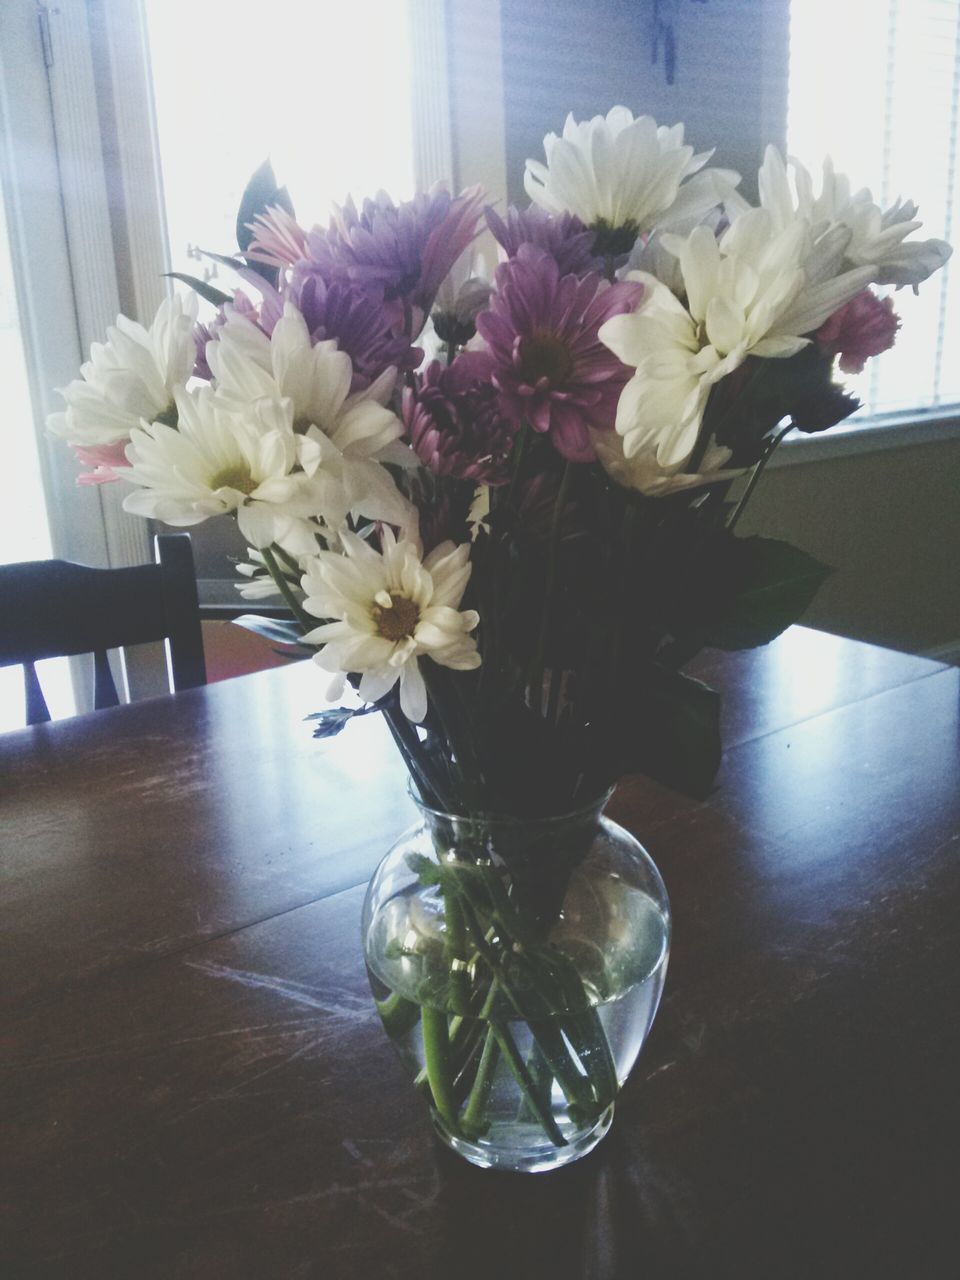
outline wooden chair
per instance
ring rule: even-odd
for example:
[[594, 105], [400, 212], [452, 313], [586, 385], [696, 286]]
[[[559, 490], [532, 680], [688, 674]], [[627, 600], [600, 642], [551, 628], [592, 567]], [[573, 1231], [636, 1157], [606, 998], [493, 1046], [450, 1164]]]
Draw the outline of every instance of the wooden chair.
[[160, 535], [155, 538], [157, 563], [127, 568], [98, 569], [58, 560], [35, 561], [0, 566], [0, 666], [23, 665], [28, 726], [51, 719], [33, 664], [42, 659], [92, 653], [94, 657], [94, 703], [96, 710], [120, 704], [106, 654], [109, 649], [168, 639], [173, 688], [178, 691], [207, 683], [192, 549], [188, 534]]

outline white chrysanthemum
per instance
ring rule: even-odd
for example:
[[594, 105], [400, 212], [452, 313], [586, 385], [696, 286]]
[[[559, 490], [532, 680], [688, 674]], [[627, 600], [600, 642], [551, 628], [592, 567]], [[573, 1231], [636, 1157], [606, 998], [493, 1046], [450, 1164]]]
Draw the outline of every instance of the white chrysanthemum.
[[392, 391], [396, 371], [389, 369], [366, 390], [351, 396], [352, 364], [347, 354], [338, 350], [335, 340], [312, 344], [303, 316], [289, 303], [270, 338], [242, 316], [233, 316], [207, 348], [207, 359], [216, 380], [217, 399], [238, 415], [249, 414], [264, 399], [291, 406], [290, 426], [301, 441], [301, 459], [313, 482], [314, 514], [321, 519], [334, 539], [349, 515], [388, 522], [409, 531], [416, 528], [416, 513], [379, 461], [402, 462], [410, 451], [398, 443], [404, 427], [395, 414], [381, 403]]
[[56, 435], [74, 445], [92, 447], [124, 442], [143, 421], [175, 421], [175, 392], [184, 387], [191, 376], [196, 357], [193, 331], [197, 315], [196, 296], [175, 295], [161, 303], [149, 330], [121, 315], [107, 331], [107, 342], [92, 344], [90, 360], [81, 367], [81, 375], [60, 392], [68, 404], [66, 410], [49, 415], [48, 428]]
[[655, 447], [646, 447], [628, 459], [624, 453], [623, 440], [618, 433], [609, 431], [591, 431], [591, 438], [600, 463], [612, 480], [626, 488], [634, 489], [648, 496], [658, 497], [720, 481], [733, 480], [743, 474], [743, 469], [727, 469], [725, 465], [732, 455], [732, 450], [710, 443], [696, 473], [688, 473], [682, 470], [682, 462], [666, 468], [658, 462]]
[[647, 287], [642, 304], [635, 313], [612, 318], [599, 329], [600, 339], [637, 372], [621, 393], [616, 422], [627, 459], [653, 447], [660, 467], [682, 469], [695, 447], [710, 387], [738, 367], [748, 355], [785, 359], [808, 343], [806, 336], [865, 286], [873, 272], [871, 265], [835, 274], [839, 261], [838, 239], [828, 236], [812, 247], [806, 219], [797, 218], [780, 230], [767, 210], [754, 208], [736, 219], [719, 241], [708, 227], [698, 227], [685, 239], [663, 235], [663, 247], [677, 256], [683, 281], [686, 307], [659, 280], [640, 272], [629, 273]]
[[314, 660], [324, 669], [339, 675], [330, 696], [339, 696], [347, 673], [360, 673], [359, 695], [366, 701], [377, 701], [400, 681], [400, 705], [406, 717], [420, 723], [427, 713], [427, 691], [418, 663], [420, 656], [455, 670], [474, 670], [482, 661], [470, 633], [480, 620], [477, 612], [457, 610], [471, 573], [470, 546], [444, 542], [423, 559], [416, 543], [396, 540], [389, 529], [383, 531], [381, 553], [351, 533], [342, 534], [343, 554], [323, 551], [308, 561], [302, 585], [305, 594], [304, 607], [316, 617], [331, 619], [304, 636], [305, 641], [324, 645]]
[[270, 337], [244, 317], [234, 314], [206, 349], [207, 360], [216, 381], [218, 394], [225, 402], [240, 409], [262, 398], [289, 398], [293, 405], [295, 430], [302, 434], [321, 432], [348, 458], [374, 459], [403, 434], [402, 422], [384, 405], [393, 388], [397, 371], [388, 368], [368, 389], [350, 396], [353, 371], [349, 355], [339, 350], [335, 340], [312, 343], [303, 315], [289, 302]]
[[133, 514], [158, 519], [175, 526], [192, 526], [216, 515], [235, 511], [241, 532], [251, 545], [263, 548], [283, 536], [293, 517], [310, 515], [312, 497], [308, 489], [309, 474], [299, 469], [304, 445], [290, 428], [289, 407], [262, 400], [254, 411], [239, 416], [227, 409], [208, 386], [193, 392], [177, 391], [178, 428], [157, 422], [134, 430], [126, 452], [130, 469], [124, 476], [139, 487], [124, 499], [123, 508]]
[[635, 117], [626, 107], [616, 106], [605, 115], [579, 123], [569, 114], [561, 138], [551, 132], [544, 140], [546, 163], [527, 159], [524, 186], [531, 200], [553, 214], [574, 213], [587, 225], [607, 234], [611, 244], [601, 244], [599, 252], [627, 252], [638, 235], [701, 215], [727, 198], [741, 179], [734, 171], [703, 168], [714, 152], [697, 153], [683, 142], [684, 126], [659, 127], [651, 116]]
[[945, 264], [952, 252], [951, 246], [941, 239], [907, 242], [907, 237], [923, 225], [916, 217], [919, 208], [911, 201], [900, 200], [883, 212], [873, 200], [872, 193], [866, 187], [852, 194], [848, 176], [835, 172], [829, 157], [824, 162], [820, 195], [814, 195], [811, 175], [801, 163], [792, 158], [793, 185], [778, 149], [768, 145], [758, 179], [761, 205], [770, 212], [778, 226], [785, 227], [798, 216], [806, 218], [816, 239], [831, 229], [842, 228], [846, 232], [842, 254], [846, 265], [874, 265], [874, 283], [915, 287]]

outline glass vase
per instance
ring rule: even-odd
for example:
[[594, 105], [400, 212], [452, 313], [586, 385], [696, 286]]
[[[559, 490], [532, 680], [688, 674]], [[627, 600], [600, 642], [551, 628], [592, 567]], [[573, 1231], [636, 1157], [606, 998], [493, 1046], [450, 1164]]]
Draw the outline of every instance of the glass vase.
[[548, 1171], [584, 1156], [611, 1128], [616, 1095], [636, 1061], [657, 1010], [667, 966], [671, 922], [666, 891], [656, 866], [635, 838], [601, 814], [605, 799], [569, 815], [535, 820], [460, 817], [421, 807], [421, 821], [405, 833], [384, 858], [370, 882], [363, 909], [363, 946], [373, 994], [386, 1031], [430, 1111], [436, 1131], [448, 1146], [475, 1165], [517, 1171]]

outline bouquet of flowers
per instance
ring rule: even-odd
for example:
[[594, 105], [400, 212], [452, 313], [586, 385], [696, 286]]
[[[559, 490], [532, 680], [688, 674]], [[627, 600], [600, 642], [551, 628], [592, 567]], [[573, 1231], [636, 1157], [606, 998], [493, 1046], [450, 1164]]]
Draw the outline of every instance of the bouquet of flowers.
[[[373, 963], [385, 1023], [413, 1061], [449, 1141], [476, 1145], [491, 1129], [498, 1069], [517, 1086], [520, 1112], [557, 1149], [606, 1113], [624, 1071], [599, 1008], [611, 1000], [609, 946], [598, 972], [585, 973], [583, 936], [569, 934], [571, 885], [581, 872], [603, 798], [623, 775], [641, 772], [699, 796], [710, 788], [720, 760], [717, 695], [682, 669], [703, 646], [735, 649], [767, 643], [802, 614], [828, 569], [784, 542], [736, 535], [737, 524], [766, 461], [787, 432], [822, 432], [858, 407], [836, 378], [893, 345], [899, 321], [883, 286], [917, 286], [948, 259], [945, 242], [915, 239], [917, 206], [901, 201], [884, 211], [825, 163], [819, 193], [806, 169], [767, 149], [754, 208], [736, 191], [740, 179], [685, 143], [683, 131], [617, 108], [545, 138], [545, 160], [526, 162], [527, 209], [486, 209], [480, 190], [435, 190], [398, 205], [385, 194], [336, 209], [328, 227], [303, 228], [267, 164], [253, 177], [240, 210], [236, 256], [209, 255], [237, 274], [232, 295], [182, 276], [214, 310], [198, 324], [196, 296], [171, 296], [148, 329], [121, 317], [49, 423], [91, 470], [80, 482], [128, 481], [125, 510], [181, 527], [229, 514], [250, 546], [244, 595], [281, 595], [291, 618], [268, 633], [310, 648], [346, 705], [317, 715], [317, 734], [336, 733], [352, 716], [382, 711], [429, 816], [430, 843], [402, 856], [420, 906], [381, 936]], [[524, 835], [571, 813], [593, 813], [593, 827], [548, 837], [553, 859], [537, 862]], [[499, 247], [500, 264], [487, 280], [474, 249], [485, 223]], [[371, 912], [404, 896], [379, 885]], [[619, 899], [604, 917], [634, 920]]]

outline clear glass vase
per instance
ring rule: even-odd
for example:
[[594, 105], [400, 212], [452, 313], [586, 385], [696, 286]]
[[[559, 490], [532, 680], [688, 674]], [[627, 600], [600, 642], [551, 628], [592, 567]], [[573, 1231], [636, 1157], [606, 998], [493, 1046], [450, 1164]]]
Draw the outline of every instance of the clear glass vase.
[[663, 882], [651, 858], [630, 834], [601, 815], [605, 799], [569, 815], [540, 820], [465, 818], [421, 808], [422, 820], [403, 835], [381, 863], [368, 886], [363, 913], [363, 945], [372, 989], [385, 1029], [430, 1110], [437, 1133], [448, 1146], [476, 1165], [519, 1171], [547, 1171], [579, 1158], [594, 1148], [611, 1126], [616, 1093], [633, 1067], [654, 1018], [664, 982], [670, 938], [669, 904]]

